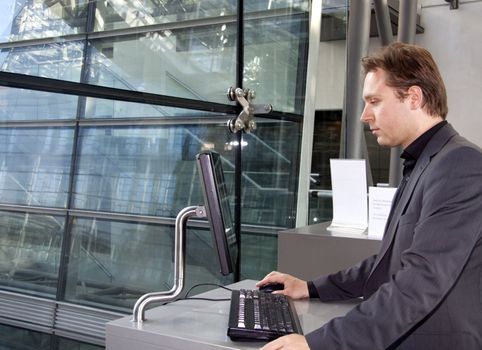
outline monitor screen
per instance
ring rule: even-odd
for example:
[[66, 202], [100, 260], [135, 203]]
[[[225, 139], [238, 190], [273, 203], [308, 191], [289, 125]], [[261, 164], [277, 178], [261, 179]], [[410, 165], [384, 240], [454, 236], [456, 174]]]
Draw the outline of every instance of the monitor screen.
[[222, 274], [226, 275], [234, 271], [234, 264], [237, 260], [238, 248], [234, 222], [232, 218], [221, 159], [220, 155], [215, 152], [210, 151], [199, 153], [196, 157], [200, 177], [201, 185], [204, 196], [204, 205], [209, 223], [213, 234]]

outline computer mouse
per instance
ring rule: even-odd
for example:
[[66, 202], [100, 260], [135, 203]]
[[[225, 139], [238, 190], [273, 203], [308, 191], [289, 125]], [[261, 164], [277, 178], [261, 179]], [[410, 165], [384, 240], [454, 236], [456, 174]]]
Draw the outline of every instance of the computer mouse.
[[272, 284], [267, 284], [263, 286], [259, 287], [259, 291], [267, 293], [272, 293], [273, 291], [282, 290], [284, 289], [284, 284], [280, 283], [270, 283]]

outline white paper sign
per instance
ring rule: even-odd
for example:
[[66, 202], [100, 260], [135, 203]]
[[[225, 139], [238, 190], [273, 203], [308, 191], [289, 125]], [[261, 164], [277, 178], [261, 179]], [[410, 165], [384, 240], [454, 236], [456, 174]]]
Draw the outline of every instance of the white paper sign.
[[385, 226], [387, 221], [391, 206], [392, 201], [397, 188], [389, 187], [369, 187], [369, 217], [368, 236], [375, 238], [382, 238], [384, 233]]
[[331, 177], [332, 184], [333, 214], [332, 227], [343, 227], [355, 229], [362, 231], [366, 229], [368, 225], [367, 218], [367, 193], [366, 170], [365, 160], [341, 159], [330, 159]]

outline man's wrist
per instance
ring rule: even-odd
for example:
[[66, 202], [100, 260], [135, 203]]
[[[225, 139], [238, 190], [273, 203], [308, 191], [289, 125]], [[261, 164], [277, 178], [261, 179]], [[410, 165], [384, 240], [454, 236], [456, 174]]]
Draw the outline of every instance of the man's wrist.
[[310, 299], [311, 298], [319, 298], [319, 295], [317, 290], [313, 282], [314, 281], [307, 281], [307, 286]]

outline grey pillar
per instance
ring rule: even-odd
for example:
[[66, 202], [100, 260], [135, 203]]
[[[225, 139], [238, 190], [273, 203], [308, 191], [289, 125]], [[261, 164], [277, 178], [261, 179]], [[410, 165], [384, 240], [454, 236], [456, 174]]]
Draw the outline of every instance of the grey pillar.
[[[346, 146], [345, 153], [346, 158], [360, 159], [364, 157], [365, 143], [363, 131], [363, 126], [360, 121], [360, 117], [363, 110], [362, 93], [362, 88], [363, 82], [360, 61], [361, 58], [367, 55], [368, 51], [370, 22], [371, 0], [350, 0], [347, 42], [347, 58], [346, 81], [345, 112], [345, 117], [346, 137], [345, 142]], [[367, 153], [364, 158], [368, 158]]]
[[[398, 30], [398, 41], [408, 43], [415, 43], [417, 8], [417, 0], [400, 0]], [[400, 183], [402, 176], [402, 161], [400, 157], [402, 150], [400, 147], [395, 147], [391, 149], [390, 158], [389, 180], [389, 184], [395, 187]]]
[[344, 118], [343, 119], [342, 129], [344, 133], [341, 138], [341, 143], [340, 156], [350, 159], [367, 159], [367, 180], [369, 187], [373, 184], [367, 147], [363, 130], [364, 126], [360, 121], [360, 117], [363, 110], [362, 91], [363, 81], [360, 62], [361, 58], [367, 55], [369, 42], [370, 23], [371, 1], [367, 0], [350, 0], [347, 40], [347, 59]]
[[381, 40], [381, 45], [385, 46], [389, 44], [393, 41], [393, 35], [388, 7], [387, 0], [374, 0], [375, 15], [377, 23], [378, 32]]
[[411, 44], [415, 43], [416, 26], [417, 10], [417, 0], [400, 0], [398, 28], [398, 41]]

